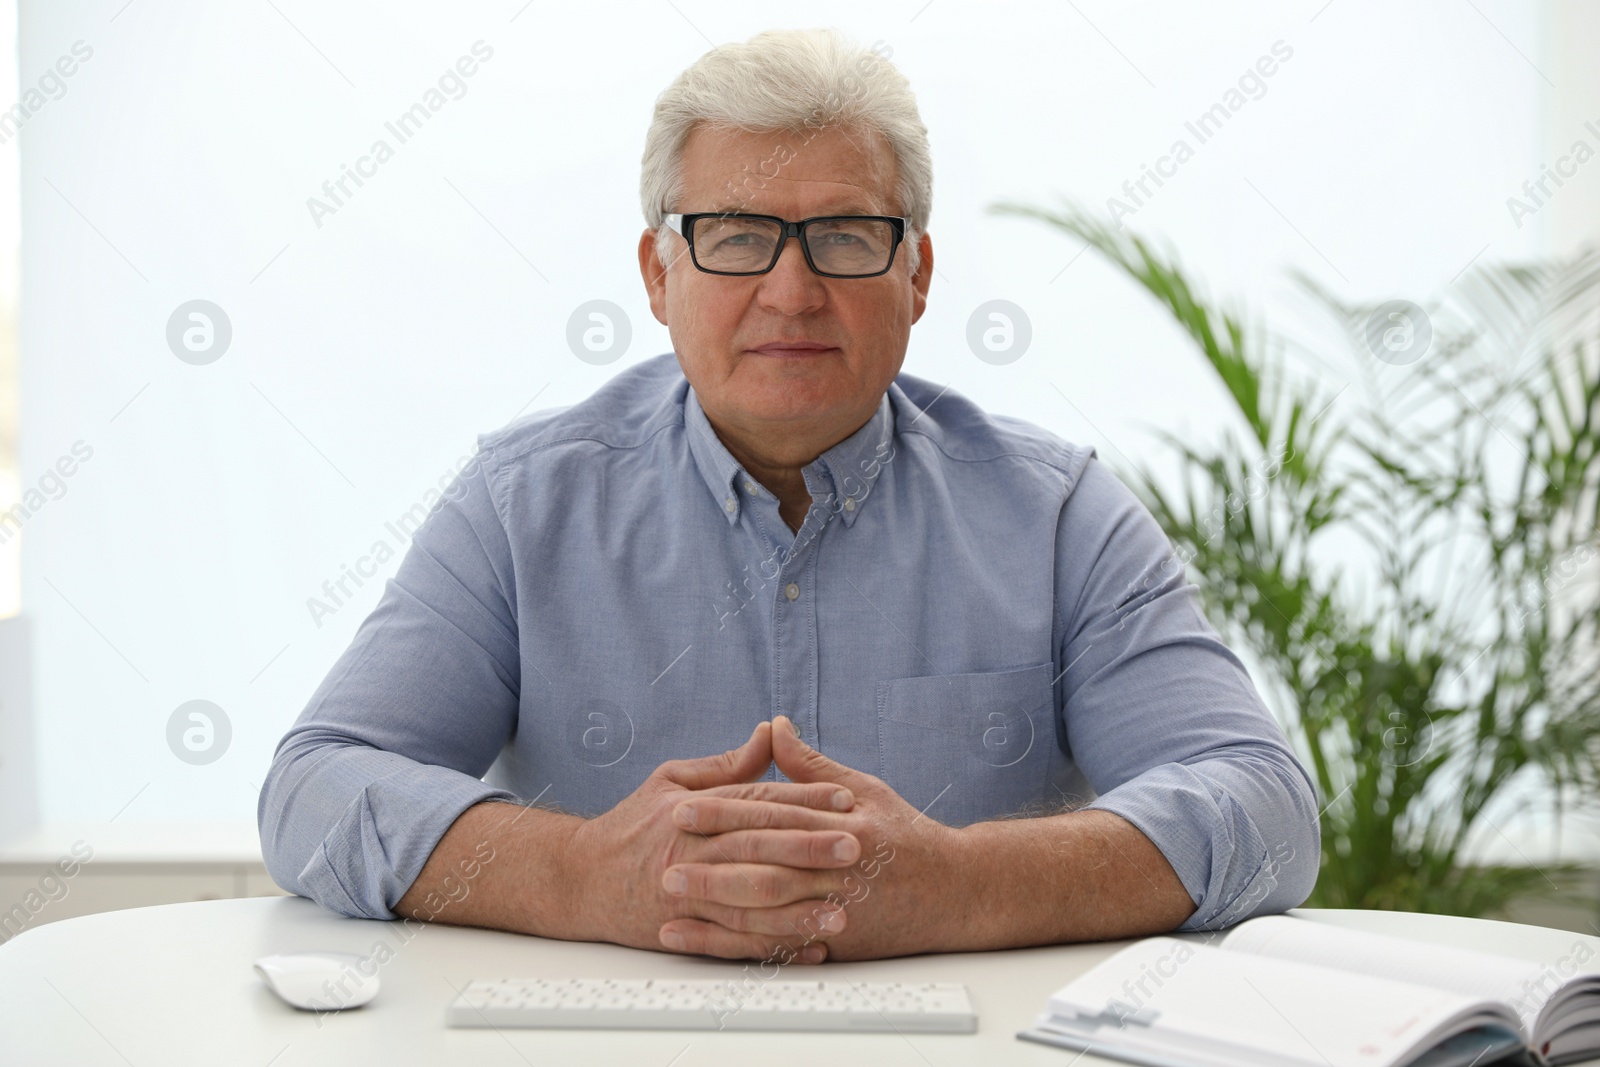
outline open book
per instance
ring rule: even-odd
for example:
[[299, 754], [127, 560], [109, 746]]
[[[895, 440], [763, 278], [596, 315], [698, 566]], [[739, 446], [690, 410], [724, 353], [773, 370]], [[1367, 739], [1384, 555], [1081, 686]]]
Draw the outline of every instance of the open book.
[[1213, 945], [1170, 937], [1148, 938], [1129, 946], [1054, 994], [1035, 1024], [1017, 1037], [1156, 1067], [1482, 1067], [1520, 1052], [1515, 1062], [1556, 1065], [1600, 1057], [1600, 961], [1590, 939], [1575, 935], [1571, 950], [1561, 958], [1540, 962], [1427, 944], [1286, 916], [1267, 916], [1242, 923]]

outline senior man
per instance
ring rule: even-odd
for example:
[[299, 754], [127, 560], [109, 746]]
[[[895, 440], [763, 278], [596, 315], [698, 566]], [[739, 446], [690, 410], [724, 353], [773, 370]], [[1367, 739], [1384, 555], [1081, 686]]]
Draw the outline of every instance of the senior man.
[[814, 962], [1207, 929], [1302, 903], [1315, 880], [1320, 843], [1312, 786], [1239, 662], [1205, 620], [1169, 543], [1147, 510], [1093, 453], [1017, 419], [988, 414], [952, 390], [901, 372], [911, 327], [924, 313], [933, 263], [928, 140], [906, 81], [884, 56], [826, 31], [778, 31], [710, 51], [659, 97], [643, 160], [644, 231], [637, 256], [654, 315], [669, 328], [674, 350], [623, 371], [581, 404], [528, 416], [479, 439], [479, 452], [419, 530], [394, 580], [276, 752], [259, 807], [264, 857], [278, 883], [349, 916], [418, 918], [721, 957]]

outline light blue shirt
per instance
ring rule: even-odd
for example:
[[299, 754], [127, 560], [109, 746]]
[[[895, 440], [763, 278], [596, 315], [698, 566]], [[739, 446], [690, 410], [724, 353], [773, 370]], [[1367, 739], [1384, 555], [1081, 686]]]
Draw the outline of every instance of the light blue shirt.
[[1093, 452], [1018, 419], [988, 414], [953, 390], [901, 373], [868, 423], [803, 469], [813, 504], [797, 534], [780, 518], [777, 499], [742, 470], [715, 434], [672, 352], [627, 369], [572, 408], [534, 413], [478, 439], [478, 452], [429, 514], [375, 608], [277, 748], [257, 812], [266, 865], [278, 884], [345, 915], [388, 919], [444, 833], [463, 810], [490, 798], [533, 800], [591, 818], [620, 802], [663, 760], [704, 756], [743, 744], [757, 722], [782, 712], [830, 758], [882, 778], [916, 808], [950, 826], [1084, 806], [1112, 811], [1141, 829], [1168, 859], [1198, 908], [1182, 929], [1212, 928], [1301, 904], [1316, 881], [1320, 841], [1313, 787], [1237, 657], [1219, 640], [1157, 521]]

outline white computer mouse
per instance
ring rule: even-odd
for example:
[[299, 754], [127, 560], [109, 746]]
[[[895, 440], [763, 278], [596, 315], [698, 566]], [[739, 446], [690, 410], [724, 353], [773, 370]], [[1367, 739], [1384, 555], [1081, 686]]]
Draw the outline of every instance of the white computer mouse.
[[254, 967], [269, 989], [289, 1005], [302, 1010], [325, 1012], [358, 1007], [370, 1002], [379, 990], [378, 962], [369, 957], [345, 953], [316, 951], [266, 956], [255, 961]]

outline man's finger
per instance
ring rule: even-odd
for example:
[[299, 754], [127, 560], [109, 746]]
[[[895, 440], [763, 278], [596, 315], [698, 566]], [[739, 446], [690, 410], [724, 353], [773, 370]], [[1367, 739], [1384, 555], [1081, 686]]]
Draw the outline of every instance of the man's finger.
[[849, 922], [843, 915], [847, 901], [840, 899], [835, 903], [817, 899], [808, 899], [773, 908], [741, 908], [700, 901], [691, 902], [689, 914], [678, 916], [678, 920], [699, 920], [714, 924], [733, 933], [763, 935], [769, 942], [785, 941], [795, 948], [807, 943], [827, 940], [844, 930]]
[[773, 720], [770, 738], [774, 761], [781, 772], [792, 781], [852, 784], [862, 778], [862, 772], [833, 760], [800, 739], [792, 721], [786, 716], [778, 716]]
[[674, 823], [683, 830], [709, 835], [747, 829], [788, 829], [850, 831], [852, 823], [848, 814], [814, 809], [798, 805], [711, 795], [702, 792], [684, 798], [673, 806]]
[[826, 782], [804, 783], [759, 781], [732, 785], [716, 786], [697, 791], [703, 795], [709, 795], [792, 804], [828, 811], [848, 811], [854, 806], [854, 797], [849, 789]]
[[780, 830], [738, 830], [707, 837], [696, 835], [674, 854], [678, 863], [759, 863], [811, 869], [833, 869], [850, 866], [860, 858], [862, 848], [853, 834], [842, 832], [784, 829]]
[[662, 877], [662, 887], [668, 894], [739, 908], [773, 908], [809, 899], [821, 899], [840, 891], [841, 873], [833, 870], [809, 870], [771, 864], [749, 863], [684, 863], [668, 867]]
[[667, 779], [692, 790], [749, 782], [765, 774], [771, 763], [771, 722], [763, 721], [756, 725], [749, 739], [738, 748], [703, 757], [663, 762], [656, 771]]
[[[677, 919], [661, 926], [660, 937], [663, 946], [670, 951], [711, 956], [727, 959], [757, 959], [779, 965], [789, 962], [820, 963], [826, 958], [826, 945], [819, 941], [804, 945], [803, 939], [797, 939], [791, 944], [762, 935], [736, 933], [714, 923], [692, 919]], [[728, 1004], [729, 1011], [737, 1010], [737, 1002]]]

